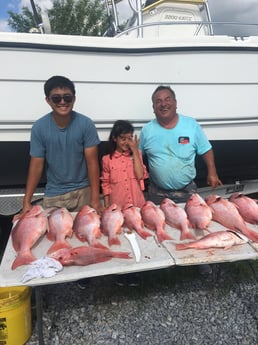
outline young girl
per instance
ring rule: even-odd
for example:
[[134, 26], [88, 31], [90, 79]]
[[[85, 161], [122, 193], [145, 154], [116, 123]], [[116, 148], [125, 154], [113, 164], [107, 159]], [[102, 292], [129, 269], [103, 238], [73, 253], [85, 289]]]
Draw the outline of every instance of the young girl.
[[132, 204], [137, 207], [142, 207], [145, 201], [143, 193], [144, 187], [144, 181], [148, 176], [146, 167], [143, 163], [141, 153], [138, 149], [138, 140], [136, 135], [133, 137], [134, 128], [129, 121], [121, 120], [117, 120], [114, 124], [109, 137], [109, 154], [102, 157], [102, 166], [101, 183], [104, 199], [104, 206], [107, 207], [114, 203], [121, 207], [121, 208], [127, 204]]

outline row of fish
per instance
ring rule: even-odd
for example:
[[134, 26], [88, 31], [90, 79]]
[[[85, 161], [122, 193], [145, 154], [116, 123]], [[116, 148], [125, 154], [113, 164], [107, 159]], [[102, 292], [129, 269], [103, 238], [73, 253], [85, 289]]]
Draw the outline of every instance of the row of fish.
[[[100, 227], [100, 217], [92, 207], [85, 206], [79, 211], [74, 220], [71, 213], [65, 208], [53, 208], [44, 210], [41, 206], [35, 204], [30, 211], [22, 215], [14, 226], [11, 233], [13, 248], [18, 253], [12, 265], [12, 270], [22, 265], [26, 265], [36, 260], [35, 256], [31, 253], [31, 249], [45, 233], [49, 240], [54, 242], [47, 251], [47, 254], [58, 260], [64, 265], [73, 265], [71, 264], [84, 265], [100, 262], [111, 259], [112, 257], [129, 258], [129, 253], [125, 252], [114, 252], [97, 241], [101, 234]], [[121, 225], [114, 209], [110, 208], [103, 213], [102, 230], [110, 233], [109, 243], [118, 243], [114, 233], [113, 228], [117, 228]], [[73, 248], [66, 238], [73, 236], [73, 231], [79, 240], [83, 242], [88, 241], [89, 247], [84, 246]]]
[[217, 195], [209, 195], [204, 200], [197, 194], [193, 194], [186, 203], [185, 208], [190, 223], [193, 228], [208, 230], [211, 220], [215, 221], [219, 223], [230, 231], [218, 231], [214, 233], [211, 233], [198, 240], [186, 243], [177, 244], [175, 249], [179, 250], [191, 248], [198, 249], [205, 249], [213, 247], [217, 247], [230, 248], [231, 246], [244, 243], [242, 234], [250, 240], [254, 242], [258, 242], [258, 232], [250, 228], [246, 223], [254, 224], [258, 223], [258, 206], [256, 200], [248, 197], [241, 193], [233, 193], [228, 200]]
[[[32, 262], [37, 259], [31, 254], [31, 249], [39, 239], [45, 234], [48, 239], [53, 242], [47, 252], [48, 255], [60, 261], [63, 265], [76, 264], [81, 265], [83, 261], [85, 265], [90, 261], [99, 262], [101, 254], [110, 257], [116, 255], [122, 258], [129, 258], [128, 253], [122, 253], [116, 254], [100, 242], [99, 239], [103, 234], [108, 236], [108, 246], [120, 245], [121, 243], [118, 235], [122, 233], [122, 227], [127, 227], [130, 231], [134, 230], [144, 239], [154, 235], [148, 231], [143, 227], [146, 226], [152, 230], [156, 230], [159, 241], [172, 238], [164, 231], [165, 219], [163, 212], [155, 205], [151, 202], [146, 202], [142, 209], [140, 210], [132, 205], [128, 205], [122, 209], [114, 204], [104, 210], [101, 216], [92, 208], [87, 205], [83, 206], [74, 219], [70, 212], [65, 208], [56, 208], [44, 210], [39, 205], [33, 206], [31, 210], [19, 218], [12, 230], [12, 242], [17, 255], [12, 265], [12, 269]], [[82, 248], [73, 248], [66, 238], [71, 238], [73, 233], [82, 242], [87, 242], [90, 248], [85, 246]], [[91, 255], [99, 255], [92, 260]]]
[[[239, 238], [234, 232], [226, 231], [220, 231], [207, 235], [198, 241], [191, 228], [209, 231], [211, 220], [217, 221], [227, 228], [244, 235], [254, 242], [258, 242], [258, 233], [247, 226], [246, 222], [253, 223], [258, 223], [258, 206], [256, 201], [240, 193], [235, 193], [228, 200], [213, 194], [203, 199], [196, 192], [187, 201], [184, 208], [176, 204], [166, 197], [159, 206], [147, 200], [141, 209], [128, 205], [121, 210], [118, 206], [114, 204], [104, 210], [102, 216], [98, 215], [94, 209], [86, 205], [77, 213], [74, 219], [70, 212], [66, 208], [44, 210], [39, 206], [33, 206], [31, 210], [20, 218], [12, 230], [12, 240], [17, 256], [12, 266], [12, 270], [21, 265], [28, 264], [36, 259], [30, 251], [39, 238], [46, 233], [47, 238], [54, 242], [47, 254], [57, 259], [63, 264], [85, 264], [104, 261], [104, 257], [110, 258], [114, 257], [129, 258], [128, 253], [113, 252], [97, 240], [104, 234], [108, 236], [108, 242], [109, 246], [121, 244], [118, 236], [122, 231], [122, 227], [134, 230], [144, 239], [154, 234], [146, 230], [145, 227], [156, 232], [158, 242], [174, 239], [164, 230], [166, 224], [181, 231], [180, 240], [191, 240], [191, 242], [176, 245], [176, 249], [194, 248], [198, 249], [214, 247], [228, 247], [235, 244], [239, 244]], [[66, 237], [72, 237], [73, 231], [78, 239], [83, 242], [88, 242], [89, 247], [84, 246], [76, 248], [72, 248]]]

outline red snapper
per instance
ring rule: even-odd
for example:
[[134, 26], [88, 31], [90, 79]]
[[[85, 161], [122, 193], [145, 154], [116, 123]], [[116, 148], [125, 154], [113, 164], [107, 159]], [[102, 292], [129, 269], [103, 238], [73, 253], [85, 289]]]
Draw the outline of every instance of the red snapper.
[[120, 234], [122, 230], [122, 226], [124, 221], [124, 218], [120, 207], [115, 204], [111, 204], [108, 208], [104, 209], [104, 210], [101, 216], [101, 229], [104, 234], [108, 236], [108, 242], [110, 246], [113, 245], [120, 245], [121, 243], [118, 237], [118, 234]]
[[65, 248], [51, 254], [51, 257], [57, 260], [64, 266], [69, 266], [74, 265], [83, 266], [107, 261], [113, 258], [129, 259], [130, 257], [128, 252], [118, 252], [112, 251], [108, 249], [104, 249], [92, 247], [81, 246], [79, 247], [69, 249]]
[[248, 197], [241, 193], [235, 193], [230, 196], [229, 200], [234, 203], [237, 207], [239, 212], [244, 220], [249, 223], [254, 224], [258, 223], [258, 208], [257, 201], [249, 197]]
[[179, 244], [175, 245], [177, 250], [192, 249], [201, 249], [218, 248], [222, 248], [226, 249], [230, 248], [234, 245], [242, 244], [246, 242], [245, 241], [241, 239], [235, 234], [229, 231], [217, 231], [219, 232], [211, 233], [198, 240], [186, 243]]
[[181, 232], [180, 240], [190, 239], [194, 239], [195, 241], [196, 237], [190, 232], [192, 231], [188, 228], [189, 223], [186, 212], [185, 211], [182, 207], [178, 206], [174, 201], [168, 198], [166, 198], [161, 202], [160, 207], [163, 212], [164, 212], [165, 216], [165, 220], [168, 225], [175, 228], [180, 230]]
[[163, 211], [151, 201], [146, 201], [144, 205], [142, 206], [141, 211], [142, 218], [145, 226], [151, 230], [152, 230], [156, 231], [157, 235], [158, 242], [160, 242], [160, 243], [165, 240], [172, 240], [172, 238], [166, 233], [165, 228], [165, 216]]
[[141, 214], [140, 209], [132, 205], [127, 205], [123, 208], [122, 212], [124, 217], [124, 227], [128, 228], [130, 231], [134, 230], [144, 239], [145, 239], [150, 236], [152, 236], [152, 234], [144, 229], [144, 226]]
[[190, 196], [185, 205], [185, 209], [190, 223], [192, 227], [196, 229], [207, 230], [209, 226], [212, 219], [212, 211], [211, 209], [199, 194], [195, 193]]
[[34, 205], [29, 212], [27, 212], [22, 215], [14, 226], [11, 232], [12, 243], [14, 248], [17, 253], [17, 256], [14, 261], [11, 268], [15, 269], [19, 266], [23, 265], [27, 265], [36, 260], [35, 256], [32, 256], [31, 249], [42, 236], [46, 233], [48, 226], [48, 221], [47, 216], [48, 210], [44, 211], [42, 207], [38, 205]]
[[242, 232], [246, 237], [255, 242], [258, 242], [258, 233], [248, 227], [239, 212], [236, 205], [228, 200], [221, 197], [217, 195], [210, 195], [205, 198], [207, 203], [213, 211], [212, 215], [213, 219], [221, 224], [225, 227], [229, 229]]
[[71, 214], [66, 208], [63, 207], [61, 208], [56, 209], [50, 213], [48, 220], [49, 224], [49, 228], [47, 234], [47, 238], [52, 241], [54, 241], [54, 243], [49, 249], [47, 253], [50, 253], [62, 248], [69, 248], [72, 246], [66, 241], [66, 237], [71, 237], [73, 232], [72, 225], [73, 227], [73, 218]]
[[100, 217], [97, 213], [95, 209], [87, 205], [84, 205], [79, 211], [76, 216], [74, 220], [73, 228], [76, 236], [79, 240], [83, 242], [87, 241], [88, 242], [90, 246], [101, 248], [105, 248], [106, 250], [106, 247], [100, 243], [97, 239], [101, 237], [100, 222]]

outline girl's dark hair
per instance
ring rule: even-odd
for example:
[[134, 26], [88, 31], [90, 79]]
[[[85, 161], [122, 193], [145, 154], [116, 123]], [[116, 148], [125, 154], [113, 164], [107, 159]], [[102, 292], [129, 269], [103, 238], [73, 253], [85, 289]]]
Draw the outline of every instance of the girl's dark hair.
[[134, 128], [132, 124], [129, 121], [125, 120], [117, 120], [114, 124], [109, 136], [109, 140], [108, 142], [110, 158], [112, 158], [112, 156], [114, 153], [116, 149], [116, 143], [114, 140], [122, 134], [132, 133], [133, 135], [134, 129]]
[[51, 91], [56, 88], [62, 88], [60, 89], [66, 88], [70, 89], [73, 95], [75, 95], [75, 87], [73, 82], [67, 78], [62, 76], [53, 76], [46, 81], [44, 85], [44, 92], [46, 97], [49, 97]]

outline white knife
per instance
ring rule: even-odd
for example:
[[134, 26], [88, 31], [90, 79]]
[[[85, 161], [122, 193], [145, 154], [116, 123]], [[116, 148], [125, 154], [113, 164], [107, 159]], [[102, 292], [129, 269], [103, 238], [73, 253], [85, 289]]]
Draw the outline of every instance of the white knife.
[[125, 236], [128, 240], [129, 241], [134, 253], [135, 258], [136, 262], [139, 262], [141, 257], [141, 254], [139, 246], [136, 238], [135, 233], [130, 231], [124, 230], [124, 234]]

